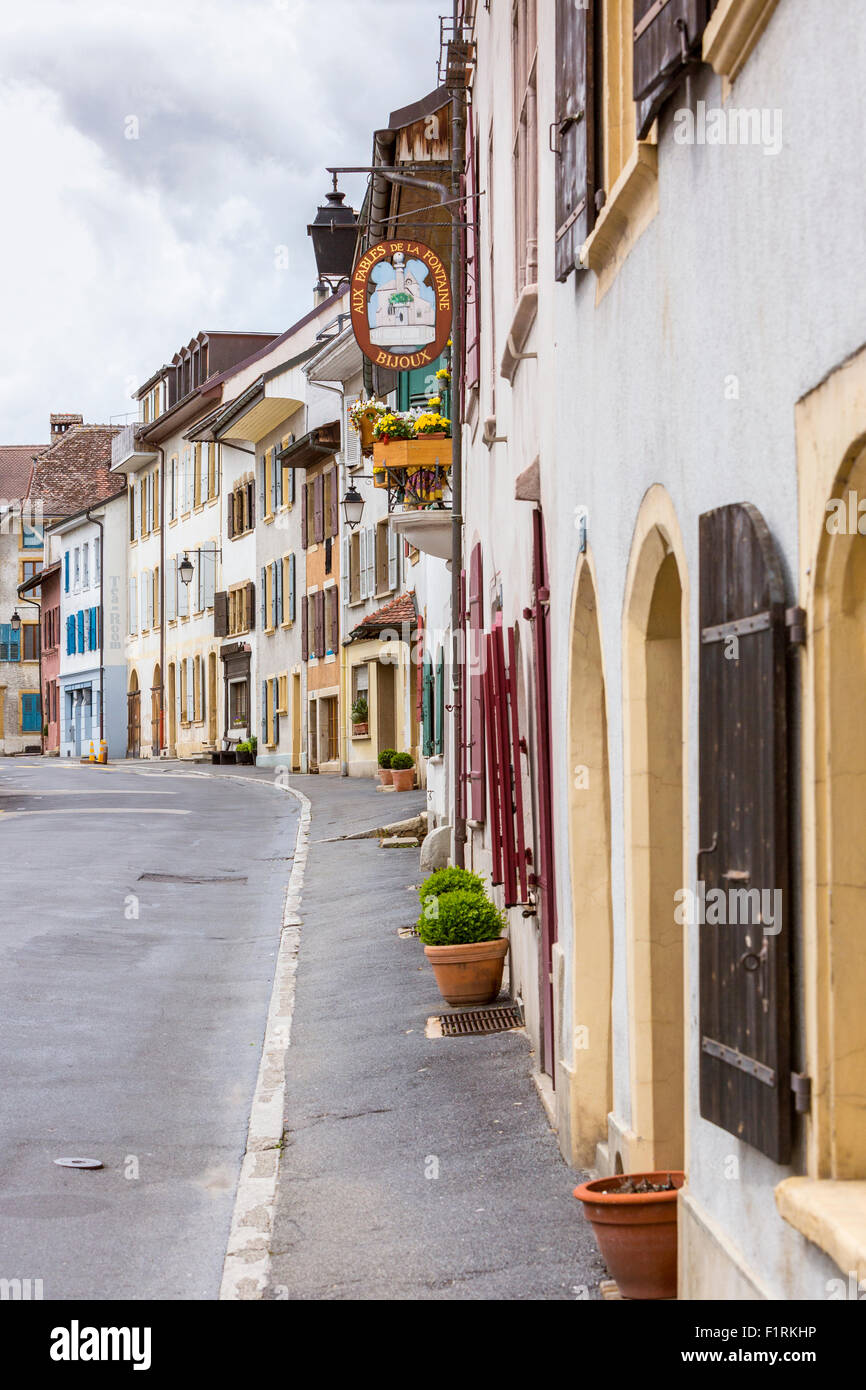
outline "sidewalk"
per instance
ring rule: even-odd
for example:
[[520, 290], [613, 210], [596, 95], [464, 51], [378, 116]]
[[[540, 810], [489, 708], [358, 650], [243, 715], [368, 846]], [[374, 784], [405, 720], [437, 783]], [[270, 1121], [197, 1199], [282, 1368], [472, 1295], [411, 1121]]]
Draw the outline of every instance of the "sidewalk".
[[336, 836], [410, 816], [424, 807], [424, 794], [381, 794], [367, 780], [291, 777], [312, 803], [310, 849], [300, 913], [303, 922], [287, 1081], [285, 1137], [272, 1255], [270, 1299], [595, 1299], [604, 1270], [589, 1229], [571, 1193], [578, 1176], [563, 1163], [532, 1080], [528, 1039], [520, 1032], [473, 1038], [427, 1040], [424, 1024], [444, 1008], [420, 942], [396, 934], [417, 919], [417, 896], [406, 889], [420, 879], [416, 849], [380, 850], [377, 839], [327, 843]]

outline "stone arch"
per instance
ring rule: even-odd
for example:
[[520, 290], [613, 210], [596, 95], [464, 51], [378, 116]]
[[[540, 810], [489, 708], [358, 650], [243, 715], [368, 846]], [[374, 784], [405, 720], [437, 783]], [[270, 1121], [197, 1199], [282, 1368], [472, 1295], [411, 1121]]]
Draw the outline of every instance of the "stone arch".
[[613, 948], [611, 879], [610, 793], [605, 683], [595, 584], [589, 556], [582, 556], [577, 571], [571, 617], [568, 693], [569, 854], [572, 906], [571, 1014], [572, 1038], [563, 1040], [565, 1059], [562, 1066], [569, 1093], [568, 1122], [570, 1133], [567, 1149], [574, 1164], [594, 1165], [597, 1144], [607, 1138], [608, 1116], [612, 1103], [612, 1040], [611, 1007]]
[[623, 615], [623, 727], [627, 969], [628, 973], [631, 1129], [622, 1135], [627, 1170], [683, 1168], [685, 1160], [685, 931], [675, 920], [678, 890], [689, 885], [685, 743], [688, 724], [688, 587], [685, 549], [673, 506], [664, 488], [655, 484], [643, 499], [634, 531], [627, 577]]

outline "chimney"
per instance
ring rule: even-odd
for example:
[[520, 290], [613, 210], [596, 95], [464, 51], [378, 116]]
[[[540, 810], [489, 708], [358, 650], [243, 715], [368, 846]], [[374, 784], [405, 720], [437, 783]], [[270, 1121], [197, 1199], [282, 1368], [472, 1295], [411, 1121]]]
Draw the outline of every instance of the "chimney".
[[314, 288], [313, 294], [314, 296], [314, 307], [317, 307], [330, 297], [331, 291], [327, 284], [320, 279]]
[[50, 418], [50, 443], [54, 443], [72, 428], [83, 425], [83, 416], [75, 413], [51, 413]]

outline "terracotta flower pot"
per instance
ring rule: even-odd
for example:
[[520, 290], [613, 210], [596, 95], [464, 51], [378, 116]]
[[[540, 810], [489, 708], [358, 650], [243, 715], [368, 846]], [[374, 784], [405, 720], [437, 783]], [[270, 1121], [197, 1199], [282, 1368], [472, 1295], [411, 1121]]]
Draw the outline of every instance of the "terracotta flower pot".
[[412, 790], [414, 782], [415, 772], [415, 768], [412, 767], [404, 769], [391, 769], [392, 775], [392, 783], [397, 791], [407, 791]]
[[382, 786], [391, 786], [393, 782], [393, 776], [391, 768], [385, 768], [379, 767], [379, 775]]
[[367, 736], [368, 734], [368, 722], [361, 722], [352, 724], [352, 735], [357, 738]]
[[[685, 1180], [683, 1171], [618, 1175], [581, 1184], [574, 1189], [574, 1196], [582, 1202], [584, 1215], [590, 1222], [600, 1251], [624, 1299], [649, 1300], [675, 1299], [677, 1294], [677, 1192]], [[671, 1191], [640, 1193], [621, 1193], [617, 1190], [629, 1179], [636, 1182], [643, 1178], [660, 1184], [670, 1179], [676, 1187]]]
[[440, 992], [448, 1003], [456, 1007], [490, 1004], [498, 997], [501, 987], [505, 956], [508, 950], [508, 938], [502, 937], [495, 940], [476, 943], [440, 946], [424, 946], [425, 954], [431, 963]]

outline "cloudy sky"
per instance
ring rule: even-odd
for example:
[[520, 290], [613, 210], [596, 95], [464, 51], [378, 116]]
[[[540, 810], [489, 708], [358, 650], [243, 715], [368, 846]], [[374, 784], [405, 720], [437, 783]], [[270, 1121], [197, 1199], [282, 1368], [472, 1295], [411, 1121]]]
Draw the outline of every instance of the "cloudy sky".
[[[89, 422], [119, 419], [133, 410], [130, 393], [199, 329], [283, 330], [311, 307], [315, 267], [306, 227], [327, 187], [326, 164], [369, 164], [373, 129], [384, 126], [391, 111], [424, 95], [435, 86], [440, 12], [451, 7], [447, 0], [146, 0], [32, 0], [20, 5], [0, 3], [0, 135], [4, 213], [0, 221], [0, 443], [46, 443], [50, 411], [80, 411]], [[352, 204], [358, 207], [365, 181], [345, 180]]]

